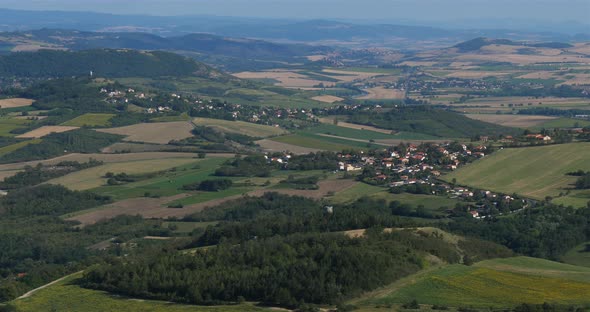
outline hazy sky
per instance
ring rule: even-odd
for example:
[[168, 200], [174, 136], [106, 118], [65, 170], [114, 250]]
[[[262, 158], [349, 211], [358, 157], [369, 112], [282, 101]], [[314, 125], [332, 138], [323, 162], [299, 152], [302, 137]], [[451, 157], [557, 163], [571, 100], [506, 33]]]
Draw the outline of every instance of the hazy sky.
[[0, 0], [0, 7], [16, 9], [93, 11], [123, 14], [178, 15], [190, 15], [205, 14], [231, 16], [279, 17], [298, 18], [389, 19], [398, 19], [422, 21], [427, 20], [440, 20], [493, 18], [536, 19], [554, 22], [571, 20], [586, 23], [590, 15], [590, 0]]

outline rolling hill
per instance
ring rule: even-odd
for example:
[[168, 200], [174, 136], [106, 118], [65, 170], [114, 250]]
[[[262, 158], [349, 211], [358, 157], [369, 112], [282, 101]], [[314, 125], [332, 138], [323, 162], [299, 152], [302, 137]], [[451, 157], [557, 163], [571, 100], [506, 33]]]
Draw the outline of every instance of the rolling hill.
[[204, 64], [173, 53], [156, 51], [150, 52], [144, 52], [133, 50], [96, 49], [76, 52], [43, 50], [36, 52], [29, 52], [13, 53], [0, 57], [0, 76], [9, 77], [48, 78], [79, 76], [90, 75], [91, 70], [97, 77], [146, 77], [169, 76], [194, 76], [211, 79], [226, 78], [230, 77]]

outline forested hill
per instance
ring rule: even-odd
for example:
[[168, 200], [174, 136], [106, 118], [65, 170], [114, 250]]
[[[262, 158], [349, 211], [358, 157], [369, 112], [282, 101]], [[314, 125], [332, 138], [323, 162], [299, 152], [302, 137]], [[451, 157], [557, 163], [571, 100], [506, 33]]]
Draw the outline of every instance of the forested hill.
[[147, 52], [128, 50], [95, 49], [75, 52], [63, 51], [42, 50], [37, 52], [24, 52], [14, 53], [0, 57], [0, 77], [21, 77], [40, 78], [67, 77], [89, 75], [92, 70], [95, 76], [104, 77], [136, 77], [181, 76], [195, 76], [206, 78], [226, 79], [228, 76], [206, 65], [173, 53], [157, 51]]
[[440, 137], [472, 137], [482, 135], [514, 135], [519, 131], [514, 128], [506, 127], [471, 119], [461, 114], [446, 110], [433, 108], [426, 106], [401, 106], [386, 112], [378, 112], [376, 111], [355, 113], [349, 117], [349, 121], [354, 123], [373, 126], [398, 131], [417, 132]]

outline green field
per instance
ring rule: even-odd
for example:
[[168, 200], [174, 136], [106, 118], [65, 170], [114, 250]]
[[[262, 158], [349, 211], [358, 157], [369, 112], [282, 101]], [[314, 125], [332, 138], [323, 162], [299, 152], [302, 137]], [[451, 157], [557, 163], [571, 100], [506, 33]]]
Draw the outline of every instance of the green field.
[[82, 115], [77, 117], [62, 124], [64, 126], [70, 126], [81, 127], [85, 126], [90, 127], [110, 127], [110, 119], [114, 117], [114, 114], [89, 113]]
[[575, 181], [577, 177], [567, 176], [565, 173], [581, 169], [586, 171], [590, 170], [590, 143], [572, 143], [537, 147], [517, 148], [499, 150], [493, 154], [475, 162], [467, 165], [452, 173], [444, 176], [445, 180], [450, 181], [455, 178], [459, 184], [471, 186], [510, 194], [515, 193], [542, 200], [546, 196], [556, 196], [570, 188]]
[[22, 128], [24, 128], [28, 123], [29, 125], [30, 121], [25, 119], [21, 119], [8, 117], [0, 117], [0, 136], [5, 136], [12, 137], [16, 135], [9, 132], [13, 130], [15, 129]]
[[206, 126], [213, 127], [221, 131], [226, 132], [242, 134], [258, 138], [262, 138], [281, 135], [288, 132], [282, 128], [239, 121], [231, 121], [218, 119], [204, 118], [199, 117], [193, 120], [194, 124], [198, 126]]
[[269, 311], [270, 309], [261, 308], [249, 303], [232, 306], [216, 306], [214, 307], [177, 304], [159, 301], [131, 299], [110, 294], [106, 292], [86, 289], [80, 287], [76, 284], [76, 280], [82, 274], [76, 274], [48, 287], [35, 292], [31, 297], [16, 300], [11, 303], [21, 312], [79, 311], [92, 312], [114, 311], [137, 312], [178, 312], [191, 311], [214, 312], [246, 312]]
[[433, 269], [417, 276], [407, 278], [376, 292], [360, 302], [361, 305], [394, 304], [406, 303], [416, 299], [421, 304], [433, 304], [460, 307], [511, 307], [522, 303], [541, 304], [545, 302], [560, 304], [588, 304], [590, 291], [590, 269], [538, 259], [522, 257], [483, 261], [473, 266], [457, 265], [451, 265]]
[[561, 259], [563, 262], [574, 265], [588, 267], [590, 268], [590, 242], [585, 242], [573, 248], [564, 255]]
[[153, 195], [166, 196], [171, 196], [177, 194], [183, 193], [182, 186], [202, 181], [210, 177], [218, 166], [227, 160], [228, 158], [216, 157], [199, 160], [193, 159], [194, 163], [187, 164], [179, 166], [173, 171], [169, 171], [154, 178], [144, 180], [116, 186], [103, 186], [92, 189], [95, 192], [104, 195], [112, 196], [115, 200], [120, 200], [128, 198], [144, 196], [145, 192]]
[[199, 160], [188, 158], [169, 158], [167, 159], [160, 159], [133, 161], [126, 161], [110, 163], [76, 172], [49, 181], [50, 184], [59, 184], [74, 190], [86, 190], [99, 187], [105, 185], [107, 180], [104, 176], [109, 172], [117, 174], [122, 173], [131, 174], [129, 175], [157, 172], [189, 164], [197, 164]]

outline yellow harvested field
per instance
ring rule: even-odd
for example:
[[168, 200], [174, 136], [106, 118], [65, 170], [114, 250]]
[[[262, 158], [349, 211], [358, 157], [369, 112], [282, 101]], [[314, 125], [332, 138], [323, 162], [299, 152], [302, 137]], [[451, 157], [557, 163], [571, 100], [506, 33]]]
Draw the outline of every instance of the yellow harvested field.
[[198, 126], [208, 126], [217, 129], [222, 132], [237, 133], [246, 135], [258, 138], [262, 138], [281, 135], [289, 132], [279, 127], [258, 124], [240, 121], [233, 121], [208, 118], [200, 118], [200, 117], [193, 120], [194, 124]]
[[244, 72], [232, 74], [238, 78], [247, 79], [272, 79], [280, 81], [274, 85], [290, 88], [312, 88], [321, 83], [327, 87], [331, 87], [335, 85], [335, 83], [326, 81], [322, 81], [311, 78], [296, 71], [282, 70], [278, 69], [276, 70], [256, 72]]
[[101, 129], [95, 130], [102, 132], [127, 136], [124, 141], [142, 142], [161, 144], [166, 144], [173, 140], [181, 140], [192, 136], [191, 130], [194, 128], [191, 123], [182, 121], [177, 122], [145, 123], [122, 127], [117, 128]]
[[370, 88], [362, 90], [369, 93], [359, 98], [360, 99], [401, 99], [405, 98], [405, 91], [400, 90], [396, 89], [389, 89], [382, 87], [376, 87], [374, 88]]
[[550, 120], [556, 119], [556, 117], [546, 116], [527, 115], [497, 114], [467, 114], [464, 116], [474, 119], [486, 122], [510, 127], [527, 128], [536, 126], [544, 123]]
[[305, 57], [310, 61], [314, 62], [322, 60], [326, 58], [326, 55], [310, 55]]
[[320, 149], [318, 149], [303, 147], [286, 143], [279, 142], [267, 139], [263, 139], [265, 140], [261, 140], [254, 142], [257, 144], [263, 149], [268, 152], [283, 152], [287, 151], [296, 154], [308, 154], [314, 152], [314, 153], [320, 151]]
[[52, 133], [60, 133], [69, 131], [77, 129], [79, 129], [79, 127], [66, 126], [45, 126], [38, 128], [15, 137], [20, 138], [41, 138], [48, 135]]
[[341, 101], [345, 100], [344, 99], [336, 96], [326, 95], [321, 95], [323, 96], [318, 96], [312, 97], [312, 99], [318, 101], [328, 103], [333, 103]]
[[1, 99], [0, 102], [0, 108], [9, 108], [24, 107], [29, 106], [34, 102], [32, 99], [20, 98], [13, 98], [9, 99]]
[[166, 158], [164, 159], [159, 159], [132, 161], [127, 161], [115, 163], [111, 163], [79, 171], [49, 181], [46, 183], [62, 185], [73, 190], [87, 190], [105, 185], [107, 179], [103, 177], [109, 172], [117, 174], [118, 173], [137, 174], [155, 172], [169, 169], [198, 161], [190, 158]]

